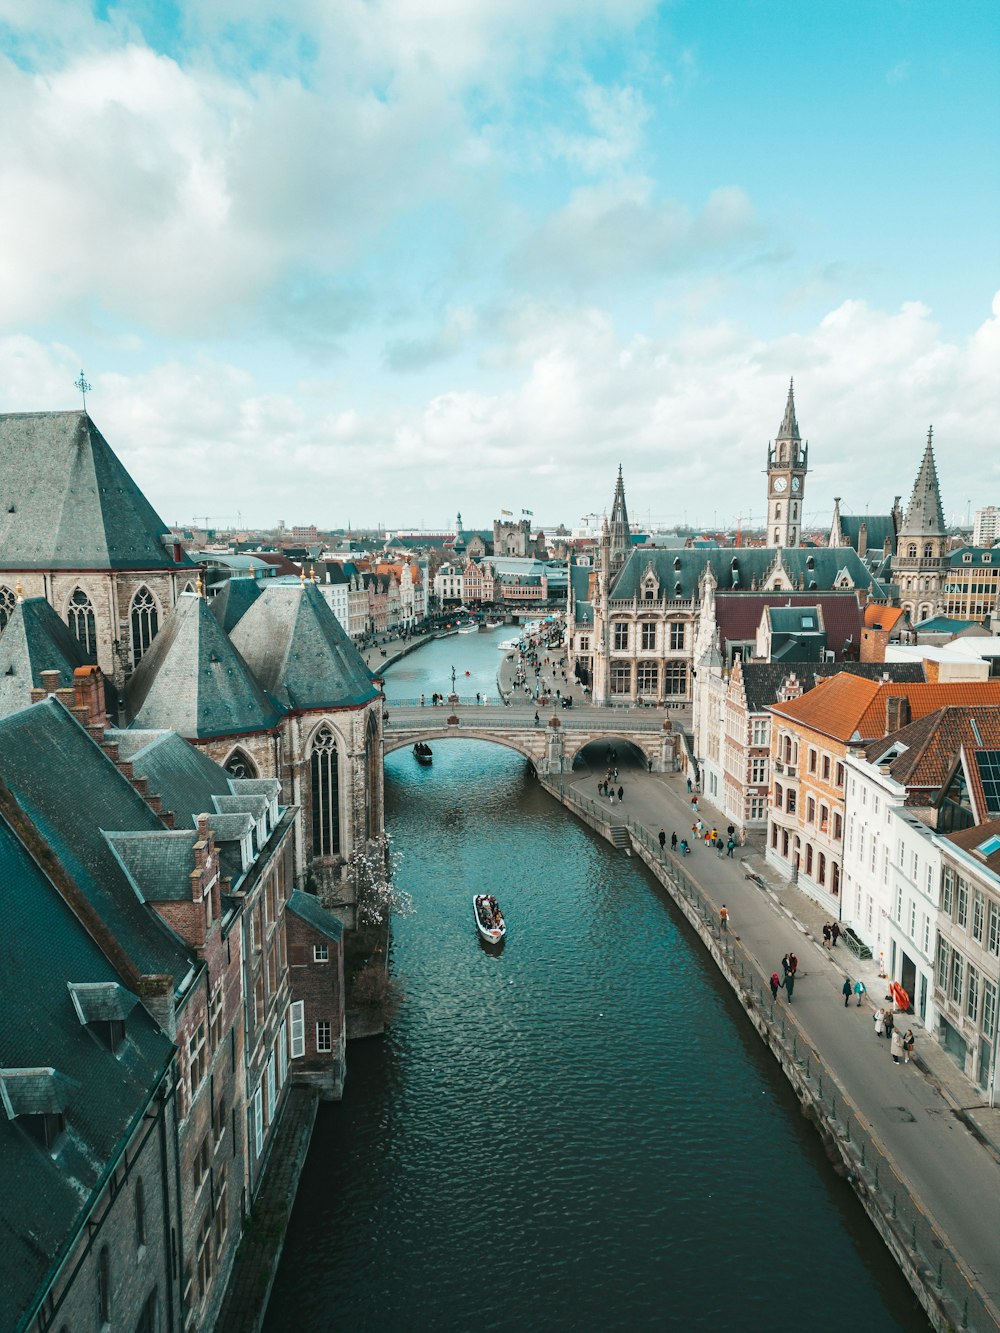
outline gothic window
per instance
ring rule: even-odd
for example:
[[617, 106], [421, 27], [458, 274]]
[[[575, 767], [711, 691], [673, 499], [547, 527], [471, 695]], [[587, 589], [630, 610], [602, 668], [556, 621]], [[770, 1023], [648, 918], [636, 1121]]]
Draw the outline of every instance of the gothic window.
[[329, 726], [324, 724], [318, 732], [314, 741], [311, 755], [312, 851], [315, 857], [328, 857], [340, 852], [340, 839], [338, 751], [335, 738]]
[[131, 626], [133, 666], [137, 666], [150, 645], [158, 630], [158, 612], [155, 600], [147, 587], [143, 586], [136, 591], [131, 603]]
[[924, 558], [931, 558], [933, 554], [933, 546], [929, 543], [925, 543], [923, 548], [923, 552]]
[[917, 555], [917, 547], [915, 543], [909, 543], [907, 550], [907, 554], [909, 558], [915, 558]]
[[379, 776], [381, 768], [378, 729], [373, 712], [370, 711], [366, 728], [365, 757], [366, 805], [366, 822], [365, 835], [367, 840], [377, 836], [380, 831], [378, 798], [379, 788]]
[[81, 588], [77, 588], [70, 598], [67, 616], [69, 627], [89, 657], [96, 661], [97, 647], [96, 625], [93, 607], [87, 594]]
[[0, 585], [0, 633], [3, 630], [13, 611], [16, 601], [15, 593], [7, 586]]
[[225, 771], [235, 778], [242, 779], [255, 779], [259, 776], [256, 767], [251, 759], [241, 749], [235, 749], [225, 764]]

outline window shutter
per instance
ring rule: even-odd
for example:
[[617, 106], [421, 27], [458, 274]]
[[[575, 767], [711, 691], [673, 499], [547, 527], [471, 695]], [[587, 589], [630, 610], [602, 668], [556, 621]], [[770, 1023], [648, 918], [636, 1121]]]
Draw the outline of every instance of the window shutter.
[[297, 1001], [292, 1003], [290, 1007], [291, 1023], [291, 1059], [301, 1058], [305, 1053], [305, 1036], [304, 1001]]

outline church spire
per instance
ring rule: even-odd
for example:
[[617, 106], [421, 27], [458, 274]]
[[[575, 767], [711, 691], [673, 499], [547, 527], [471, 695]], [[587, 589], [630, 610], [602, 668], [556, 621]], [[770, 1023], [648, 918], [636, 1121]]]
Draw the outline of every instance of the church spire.
[[795, 413], [794, 394], [794, 380], [790, 379], [788, 395], [783, 419], [776, 438], [778, 440], [800, 441], [801, 439]]
[[613, 574], [623, 566], [631, 549], [631, 535], [626, 506], [621, 464], [619, 466], [610, 523], [611, 569]]
[[926, 446], [901, 531], [908, 535], [928, 535], [943, 536], [945, 532], [944, 518], [933, 450], [933, 426], [928, 431]]

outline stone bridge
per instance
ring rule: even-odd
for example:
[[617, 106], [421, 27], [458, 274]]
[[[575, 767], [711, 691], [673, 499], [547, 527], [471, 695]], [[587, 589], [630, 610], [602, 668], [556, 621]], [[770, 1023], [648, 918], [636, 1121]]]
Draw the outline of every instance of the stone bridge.
[[543, 710], [538, 725], [534, 721], [534, 713], [528, 709], [446, 703], [442, 706], [388, 705], [383, 734], [385, 754], [421, 741], [431, 743], [448, 739], [483, 740], [515, 750], [529, 759], [541, 775], [569, 773], [579, 752], [590, 743], [633, 745], [644, 757], [651, 772], [670, 772], [684, 763], [683, 735], [672, 719], [644, 709], [603, 709]]

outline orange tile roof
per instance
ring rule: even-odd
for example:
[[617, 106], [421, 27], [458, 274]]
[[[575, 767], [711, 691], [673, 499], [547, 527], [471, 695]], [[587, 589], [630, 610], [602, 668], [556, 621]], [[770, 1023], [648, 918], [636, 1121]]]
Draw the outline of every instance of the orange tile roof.
[[877, 627], [891, 631], [896, 625], [899, 619], [905, 614], [902, 608], [888, 606], [876, 603], [870, 603], [864, 608], [863, 619], [864, 626], [868, 628]]
[[953, 705], [1000, 706], [1000, 680], [937, 683], [891, 682], [874, 681], [847, 674], [840, 674], [823, 682], [798, 699], [771, 706], [773, 712], [805, 727], [847, 743], [853, 739], [869, 740], [886, 735], [886, 703], [889, 698], [904, 696], [909, 704], [909, 722], [942, 708]]

